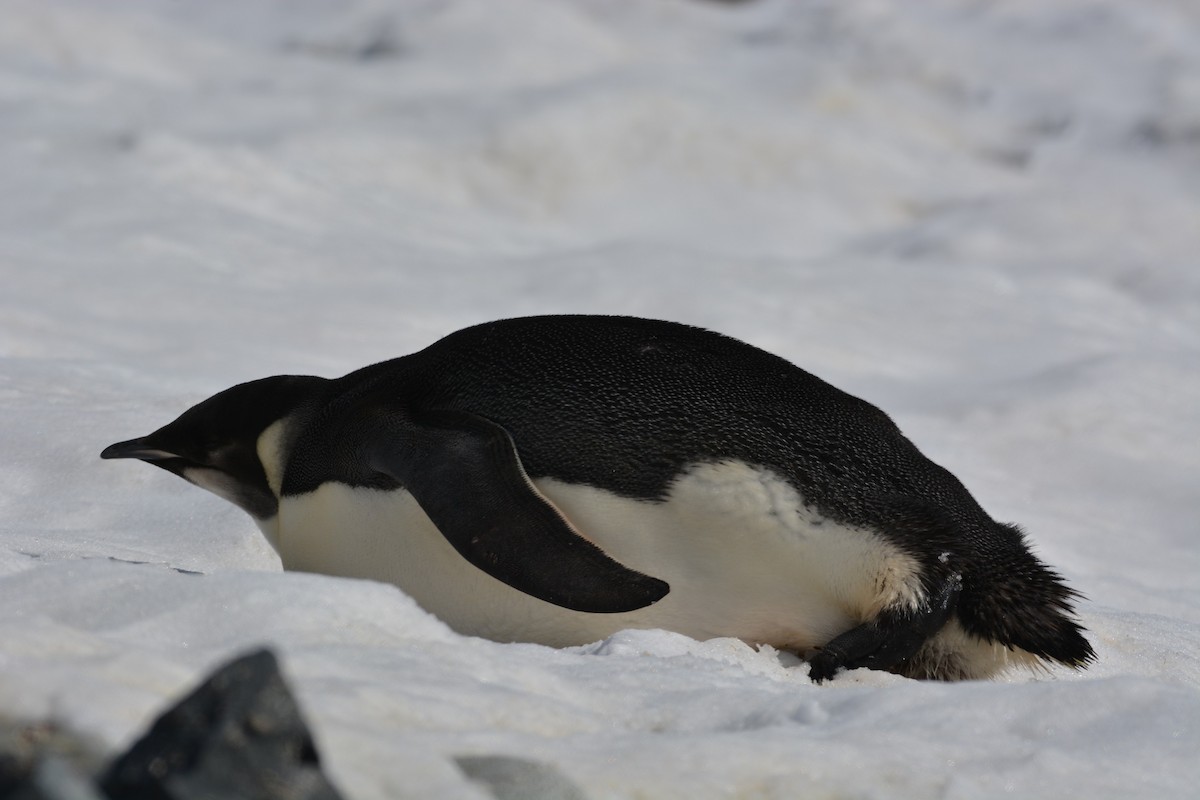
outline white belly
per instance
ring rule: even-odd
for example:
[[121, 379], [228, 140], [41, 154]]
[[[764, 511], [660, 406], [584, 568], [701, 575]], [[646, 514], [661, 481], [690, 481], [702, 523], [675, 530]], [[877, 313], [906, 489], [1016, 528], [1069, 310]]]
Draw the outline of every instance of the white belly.
[[825, 521], [805, 506], [794, 488], [768, 472], [737, 463], [697, 465], [675, 482], [666, 502], [633, 501], [590, 487], [540, 479], [535, 484], [580, 530], [620, 563], [670, 583], [671, 593], [652, 606], [624, 614], [590, 614], [562, 609], [515, 590], [468, 563], [443, 538], [410, 495], [328, 484], [309, 494], [285, 499], [272, 532], [285, 568], [393, 582], [425, 608], [462, 633], [506, 641], [528, 641], [560, 646], [592, 642], [625, 628], [664, 628], [700, 639], [728, 636], [802, 651], [872, 617], [884, 606], [921, 600], [916, 563], [871, 532]]

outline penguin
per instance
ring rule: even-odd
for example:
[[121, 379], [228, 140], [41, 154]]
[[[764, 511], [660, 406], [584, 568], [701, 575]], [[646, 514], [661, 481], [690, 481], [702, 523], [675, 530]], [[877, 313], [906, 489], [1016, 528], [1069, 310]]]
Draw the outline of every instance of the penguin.
[[284, 375], [242, 383], [201, 402], [153, 433], [106, 447], [101, 458], [144, 460], [232, 502], [250, 514], [290, 569], [392, 582], [461, 634], [563, 647], [594, 642], [625, 628], [668, 629], [699, 639], [731, 637], [800, 654], [817, 684], [862, 666], [920, 679], [983, 679], [1014, 667], [1087, 666], [1096, 656], [1074, 614], [1079, 594], [1033, 554], [1020, 528], [991, 519], [956, 477], [921, 454], [883, 411], [768, 352], [716, 332], [672, 322], [613, 316], [565, 315], [496, 320], [454, 332], [421, 351], [332, 378]]

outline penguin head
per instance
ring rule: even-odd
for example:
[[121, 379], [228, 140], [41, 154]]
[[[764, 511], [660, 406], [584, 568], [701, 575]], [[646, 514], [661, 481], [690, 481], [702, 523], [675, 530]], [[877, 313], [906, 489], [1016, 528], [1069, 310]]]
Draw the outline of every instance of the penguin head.
[[166, 470], [237, 505], [260, 522], [275, 516], [278, 510], [278, 498], [272, 489], [258, 451], [259, 438], [269, 427], [299, 410], [326, 379], [308, 376], [275, 376], [237, 385], [215, 395], [189, 409], [172, 422], [145, 436], [113, 444], [100, 453], [103, 459], [136, 458]]

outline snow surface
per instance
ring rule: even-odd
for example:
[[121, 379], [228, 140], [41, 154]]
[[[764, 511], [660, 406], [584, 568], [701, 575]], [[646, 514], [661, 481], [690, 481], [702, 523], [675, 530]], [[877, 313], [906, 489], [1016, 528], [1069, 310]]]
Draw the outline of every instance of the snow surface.
[[[118, 748], [213, 665], [256, 643], [274, 643], [312, 723], [329, 772], [350, 799], [490, 796], [454, 762], [458, 756], [510, 756], [544, 764], [592, 798], [1194, 797], [1200, 774], [1200, 134], [1200, 6], [1188, 0], [895, 0], [764, 0], [736, 5], [682, 0], [456, 0], [444, 2], [0, 0], [0, 442], [0, 710], [5, 716], [51, 716]], [[706, 325], [773, 351], [887, 410], [927, 454], [956, 473], [996, 517], [1025, 525], [1043, 556], [1089, 597], [1080, 607], [1100, 661], [1081, 675], [1062, 670], [986, 683], [928, 684], [860, 670], [815, 687], [794, 657], [728, 640], [697, 642], [667, 632], [630, 632], [572, 651], [459, 637], [388, 585], [279, 571], [279, 562], [245, 514], [169, 475], [137, 463], [99, 461], [102, 446], [155, 428], [205, 396], [242, 380], [286, 372], [332, 375], [420, 348], [454, 329], [487, 319], [548, 312], [628, 313]]]

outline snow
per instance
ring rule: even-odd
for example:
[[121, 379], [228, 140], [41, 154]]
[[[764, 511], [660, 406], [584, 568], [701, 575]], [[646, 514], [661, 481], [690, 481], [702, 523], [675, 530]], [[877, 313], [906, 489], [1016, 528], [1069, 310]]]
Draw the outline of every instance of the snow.
[[[1200, 446], [1200, 11], [1188, 0], [824, 1], [747, 2], [555, 0], [109, 2], [2, 0], [0, 34], [0, 442], [0, 714], [54, 718], [117, 749], [212, 666], [260, 642], [274, 644], [313, 726], [330, 776], [353, 799], [490, 796], [454, 758], [505, 756], [541, 763], [591, 797], [1187, 797], [1200, 781]], [[815, 687], [794, 656], [727, 640], [696, 642], [669, 632], [628, 632], [569, 651], [459, 637], [390, 585], [287, 572], [243, 512], [145, 464], [99, 461], [104, 445], [152, 430], [218, 389], [273, 373], [337, 374], [420, 348], [452, 330], [490, 318], [561, 312], [623, 313], [710, 326], [777, 353], [887, 410], [925, 453], [957, 474], [996, 518], [1021, 522], [1041, 555], [1088, 597], [1079, 607], [1100, 660], [1084, 674], [1057, 669], [984, 683], [928, 684], [860, 670]]]

